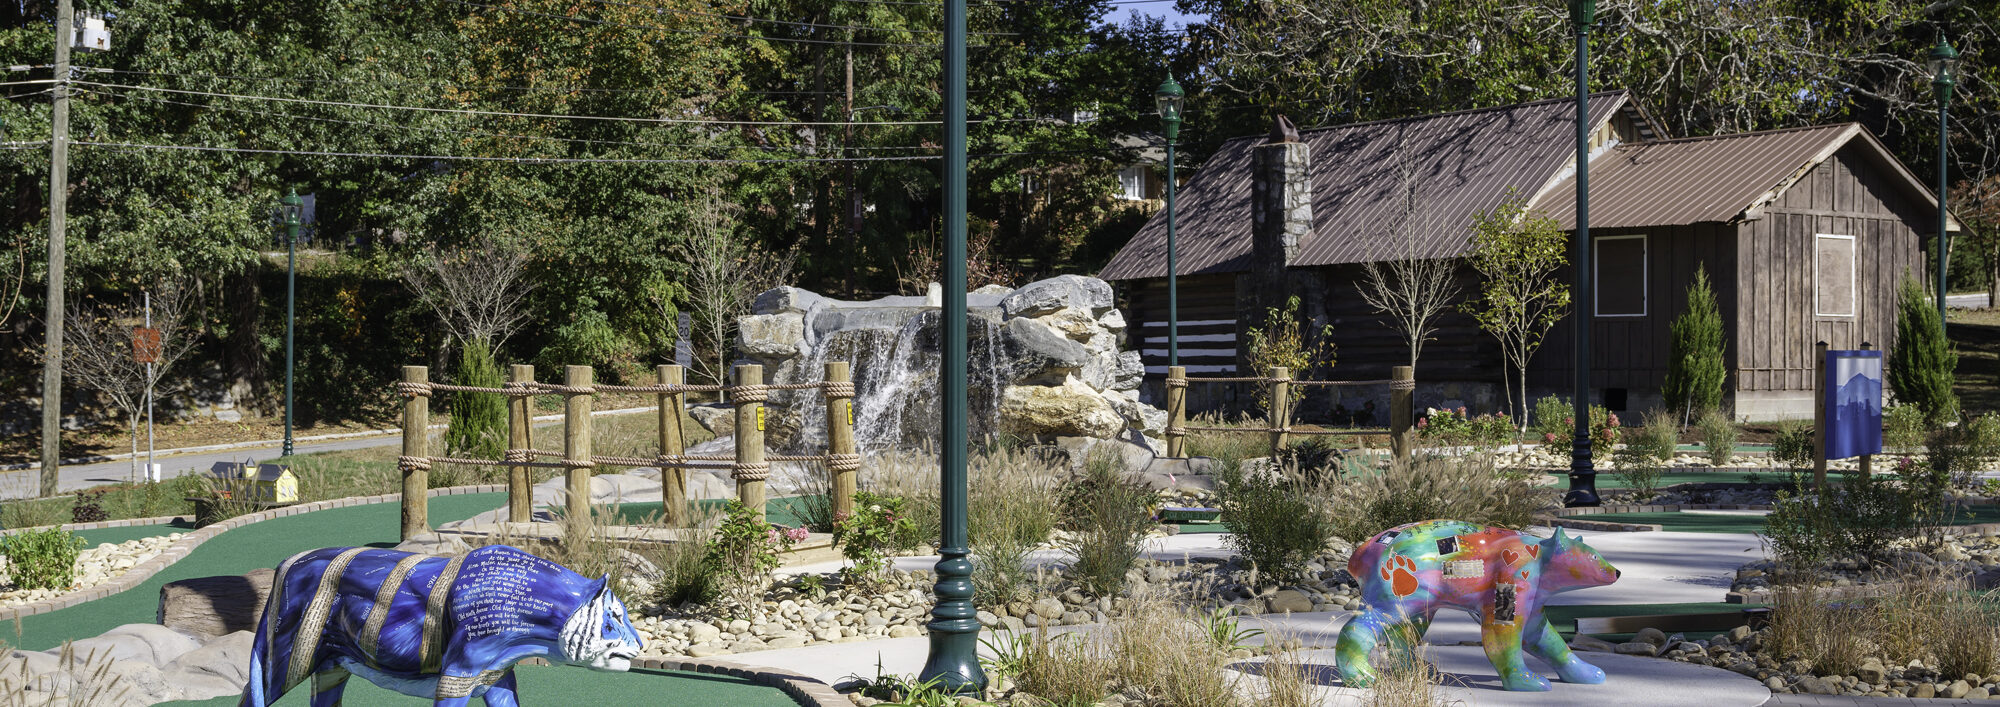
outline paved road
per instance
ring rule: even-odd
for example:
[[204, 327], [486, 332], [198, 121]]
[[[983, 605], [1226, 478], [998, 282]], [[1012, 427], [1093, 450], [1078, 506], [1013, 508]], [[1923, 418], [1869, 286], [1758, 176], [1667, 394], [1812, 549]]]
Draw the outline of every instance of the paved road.
[[1976, 309], [1985, 307], [1987, 303], [1987, 294], [1964, 294], [1948, 296], [1946, 302], [1948, 307], [1953, 308]]
[[[181, 453], [177, 450], [157, 450], [154, 461], [162, 466], [162, 479], [174, 478], [193, 471], [210, 469], [216, 462], [229, 461], [240, 462], [250, 459], [268, 461], [277, 458], [282, 447], [280, 440], [267, 440], [254, 446], [220, 451]], [[71, 492], [101, 485], [128, 481], [135, 468], [130, 460], [118, 460], [61, 466], [58, 489], [62, 492]], [[294, 447], [295, 454], [341, 451], [400, 445], [403, 438], [399, 433], [316, 442], [297, 442]], [[0, 500], [35, 497], [39, 488], [39, 469], [0, 472]], [[597, 411], [594, 416], [646, 412], [654, 408], [638, 408], [626, 410]], [[560, 423], [538, 419], [537, 427], [549, 427]], [[144, 465], [143, 452], [140, 467]]]

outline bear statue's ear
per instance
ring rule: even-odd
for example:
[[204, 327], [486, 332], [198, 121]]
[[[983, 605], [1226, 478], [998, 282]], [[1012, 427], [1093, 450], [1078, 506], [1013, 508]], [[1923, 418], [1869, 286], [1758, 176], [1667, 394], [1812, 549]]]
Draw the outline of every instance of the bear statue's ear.
[[1559, 546], [1568, 544], [1569, 540], [1565, 535], [1564, 529], [1558, 525], [1552, 538], [1557, 544]]

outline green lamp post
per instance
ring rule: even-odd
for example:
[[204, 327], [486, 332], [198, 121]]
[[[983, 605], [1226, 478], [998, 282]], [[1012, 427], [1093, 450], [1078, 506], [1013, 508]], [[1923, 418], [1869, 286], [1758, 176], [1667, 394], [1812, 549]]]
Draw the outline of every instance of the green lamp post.
[[966, 0], [946, 0], [943, 4], [944, 165], [942, 174], [945, 251], [942, 266], [941, 397], [940, 504], [941, 527], [940, 560], [936, 565], [935, 602], [929, 624], [929, 653], [918, 680], [934, 682], [949, 693], [978, 694], [987, 684], [975, 651], [980, 626], [975, 608], [967, 524], [967, 275], [965, 265], [967, 228], [966, 93]]
[[1182, 115], [1184, 93], [1179, 84], [1170, 77], [1155, 92], [1156, 107], [1161, 118], [1166, 150], [1165, 204], [1167, 231], [1168, 337], [1168, 366], [1178, 366], [1178, 328], [1175, 190], [1175, 148]]
[[1568, 507], [1594, 507], [1600, 504], [1592, 458], [1590, 416], [1590, 348], [1593, 296], [1590, 261], [1592, 245], [1589, 233], [1588, 204], [1589, 113], [1588, 98], [1588, 35], [1595, 18], [1595, 0], [1569, 0], [1569, 11], [1576, 39], [1576, 221], [1573, 268], [1575, 274], [1574, 349], [1573, 442], [1568, 491], [1563, 500]]
[[1938, 45], [1931, 50], [1928, 63], [1932, 76], [1932, 83], [1937, 96], [1939, 126], [1937, 176], [1938, 181], [1937, 192], [1936, 295], [1941, 329], [1946, 321], [1948, 250], [1947, 226], [1948, 222], [1947, 198], [1948, 186], [1948, 108], [1955, 84], [1955, 70], [1960, 56], [1941, 36]]
[[286, 230], [287, 256], [287, 306], [285, 340], [285, 379], [284, 430], [282, 456], [291, 457], [294, 451], [294, 437], [293, 433], [294, 405], [293, 381], [294, 375], [295, 279], [296, 248], [302, 223], [303, 201], [296, 193], [296, 189], [292, 187], [280, 201], [280, 215]]

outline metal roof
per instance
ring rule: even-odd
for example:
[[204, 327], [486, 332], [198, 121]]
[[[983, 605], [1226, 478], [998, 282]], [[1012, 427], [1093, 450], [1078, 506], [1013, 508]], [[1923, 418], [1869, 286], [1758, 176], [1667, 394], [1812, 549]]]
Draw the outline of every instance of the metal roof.
[[[1428, 211], [1422, 216], [1433, 225], [1422, 247], [1432, 256], [1457, 255], [1467, 247], [1473, 214], [1497, 207], [1510, 187], [1527, 196], [1553, 180], [1574, 155], [1575, 101], [1565, 98], [1507, 106], [1300, 131], [1302, 140], [1311, 146], [1314, 229], [1301, 244], [1295, 266], [1328, 265], [1368, 261], [1401, 218], [1396, 199], [1402, 165], [1407, 161], [1416, 173]], [[1250, 270], [1252, 151], [1267, 140], [1261, 135], [1227, 141], [1178, 193], [1176, 242], [1179, 275], [1240, 272]], [[1107, 280], [1165, 277], [1165, 214], [1155, 214], [1098, 275]], [[1626, 91], [1590, 95], [1590, 125], [1600, 126], [1629, 102]]]

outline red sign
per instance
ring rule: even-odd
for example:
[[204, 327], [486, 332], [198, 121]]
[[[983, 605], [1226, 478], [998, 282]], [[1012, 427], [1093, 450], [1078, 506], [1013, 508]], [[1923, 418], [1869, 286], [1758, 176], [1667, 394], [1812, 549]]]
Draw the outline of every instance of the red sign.
[[132, 342], [133, 356], [136, 362], [143, 364], [157, 363], [162, 347], [162, 336], [160, 330], [143, 327], [134, 327], [132, 334]]

